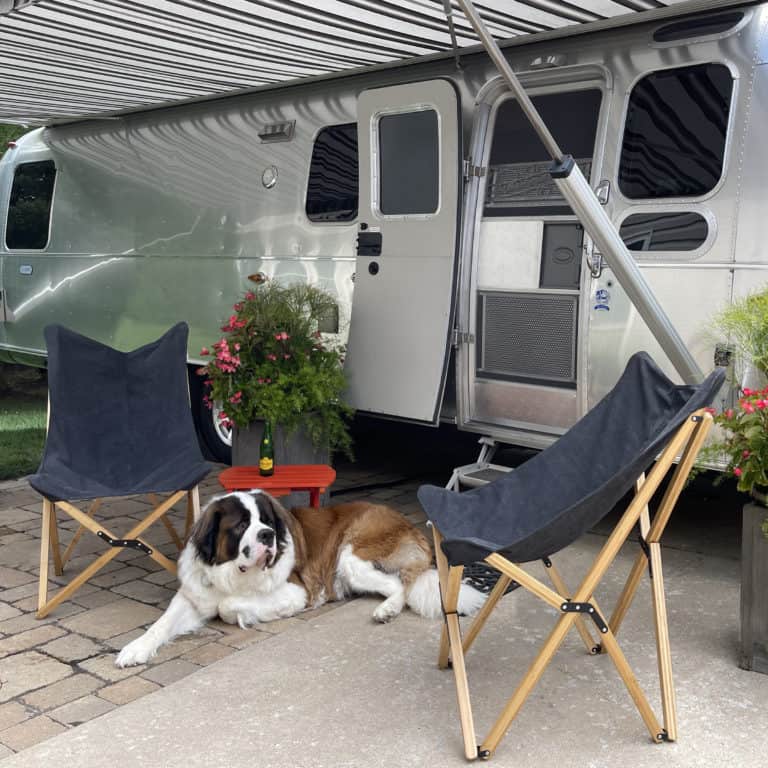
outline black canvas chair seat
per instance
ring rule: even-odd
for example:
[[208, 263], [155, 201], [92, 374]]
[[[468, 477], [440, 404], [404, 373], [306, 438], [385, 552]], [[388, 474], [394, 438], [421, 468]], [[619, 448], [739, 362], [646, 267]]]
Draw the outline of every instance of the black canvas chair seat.
[[[187, 496], [188, 522], [200, 505], [196, 487], [211, 469], [201, 454], [190, 409], [186, 362], [188, 326], [179, 322], [156, 341], [129, 352], [119, 351], [59, 325], [49, 325], [44, 332], [48, 353], [49, 419], [45, 449], [39, 470], [29, 478], [30, 485], [45, 498], [44, 509], [39, 616], [43, 616], [81, 584], [82, 580], [69, 592], [69, 586], [48, 602], [42, 575], [47, 574], [49, 542], [53, 547], [56, 569], [60, 574], [82, 529], [89, 529], [105, 540], [126, 542], [96, 522], [94, 515], [102, 498], [141, 495], [170, 494], [156, 505], [137, 528], [139, 533], [159, 518], [172, 529], [164, 515], [175, 502]], [[80, 521], [82, 527], [62, 559], [58, 549], [57, 509]], [[140, 548], [171, 571], [176, 566], [135, 534], [125, 545]], [[87, 514], [70, 502], [96, 500]], [[97, 560], [98, 566], [91, 575], [116, 555], [116, 551]], [[174, 541], [182, 541], [173, 531]]]
[[[438, 667], [453, 668], [466, 758], [490, 757], [572, 627], [576, 628], [590, 655], [610, 655], [654, 742], [677, 739], [677, 723], [663, 579], [660, 539], [713, 421], [707, 409], [724, 382], [725, 372], [719, 368], [697, 386], [676, 386], [645, 353], [634, 354], [613, 390], [553, 445], [519, 467], [483, 487], [461, 493], [432, 486], [422, 486], [417, 495], [432, 526], [445, 622], [440, 641]], [[516, 583], [560, 614], [557, 623], [483, 742], [476, 743], [465, 657], [501, 597]], [[651, 585], [664, 725], [658, 721], [615, 638], [647, 569]], [[575, 590], [568, 587], [550, 558], [595, 525], [633, 488], [634, 495], [606, 540], [589, 571]], [[603, 615], [594, 592], [629, 536], [639, 524], [641, 548], [612, 615]], [[463, 637], [457, 609], [462, 581], [475, 570], [478, 560], [499, 575], [486, 602]], [[553, 588], [531, 575], [520, 564], [542, 559]], [[648, 509], [649, 500], [678, 461], [652, 520]]]
[[670, 381], [645, 352], [632, 356], [615, 388], [557, 442], [505, 476], [485, 486], [458, 494], [436, 486], [422, 486], [417, 496], [429, 520], [438, 526], [443, 537], [442, 548], [450, 564], [469, 564], [497, 551], [513, 562], [527, 562], [548, 557], [570, 544], [601, 520], [632, 487], [638, 476], [651, 464], [661, 448], [691, 413], [710, 404], [724, 381], [724, 369], [717, 369], [699, 386], [679, 386]]

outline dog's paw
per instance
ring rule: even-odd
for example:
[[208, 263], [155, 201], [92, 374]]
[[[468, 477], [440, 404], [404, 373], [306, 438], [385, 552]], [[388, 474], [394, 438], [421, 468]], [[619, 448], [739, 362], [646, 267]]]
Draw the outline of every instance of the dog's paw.
[[402, 610], [402, 605], [399, 605], [386, 600], [379, 605], [372, 614], [374, 621], [381, 623], [387, 623], [399, 615]]
[[115, 666], [122, 668], [144, 664], [155, 655], [155, 650], [145, 642], [141, 642], [144, 638], [140, 637], [127, 645], [122, 649], [115, 660]]

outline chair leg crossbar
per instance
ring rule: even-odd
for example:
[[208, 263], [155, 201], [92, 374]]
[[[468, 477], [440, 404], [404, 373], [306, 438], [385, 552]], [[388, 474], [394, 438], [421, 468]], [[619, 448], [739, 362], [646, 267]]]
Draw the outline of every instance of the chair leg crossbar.
[[[635, 495], [575, 593], [570, 593], [559, 573], [547, 558], [545, 565], [554, 590], [499, 554], [493, 552], [484, 561], [502, 574], [501, 578], [462, 639], [457, 608], [463, 565], [451, 566], [441, 548], [442, 537], [436, 526], [432, 525], [445, 619], [438, 655], [438, 667], [453, 669], [465, 755], [469, 759], [490, 757], [570, 630], [575, 625], [590, 655], [605, 652], [612, 659], [654, 742], [677, 740], [677, 723], [662, 569], [660, 539], [712, 422], [711, 417], [702, 410], [690, 417], [672, 438], [646, 479], [643, 475], [636, 483]], [[560, 613], [557, 623], [483, 742], [477, 745], [465, 663], [466, 654], [512, 579]], [[658, 721], [616, 639], [616, 635], [638, 588], [646, 567], [650, 573], [663, 717], [663, 727]], [[642, 540], [648, 545], [638, 554], [611, 618], [607, 622], [594, 597], [594, 592], [623, 545], [639, 522]], [[680, 460], [653, 520], [649, 516], [648, 503], [679, 455]], [[592, 639], [586, 619], [591, 619], [599, 635], [598, 644]]]
[[[67, 501], [54, 502], [43, 499], [42, 533], [37, 617], [42, 619], [63, 602], [68, 599], [86, 582], [118, 555], [121, 550], [127, 548], [139, 550], [150, 557], [171, 573], [176, 573], [176, 564], [139, 536], [160, 518], [171, 532], [171, 536], [179, 551], [183, 548], [184, 542], [164, 515], [177, 503], [186, 497], [187, 507], [184, 540], [188, 535], [192, 524], [200, 513], [199, 491], [197, 487], [187, 491], [177, 491], [161, 501], [152, 493], [151, 498], [154, 508], [123, 537], [119, 537], [93, 518], [102, 501], [96, 499], [85, 512]], [[77, 543], [85, 531], [89, 531], [105, 542], [110, 548], [64, 586], [50, 599], [48, 599], [48, 581], [49, 557], [52, 550], [55, 574], [60, 577]], [[64, 512], [80, 524], [63, 555], [60, 550], [57, 520], [57, 510]]]

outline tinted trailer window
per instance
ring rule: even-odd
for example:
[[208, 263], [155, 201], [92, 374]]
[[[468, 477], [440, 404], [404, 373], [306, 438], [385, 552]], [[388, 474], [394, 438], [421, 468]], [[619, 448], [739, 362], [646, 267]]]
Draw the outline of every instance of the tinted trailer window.
[[627, 114], [619, 172], [619, 185], [623, 194], [630, 199], [693, 197], [704, 195], [716, 186], [722, 174], [727, 129], [733, 85], [732, 77], [727, 67], [720, 64], [706, 64], [656, 72], [640, 80], [632, 91]]
[[46, 247], [49, 239], [51, 207], [56, 171], [52, 160], [20, 164], [16, 169], [11, 190], [6, 230], [6, 245], [9, 249], [28, 250], [40, 250]]
[[316, 222], [346, 222], [356, 219], [358, 211], [358, 158], [357, 127], [355, 123], [325, 127], [317, 135], [312, 154], [305, 209], [309, 220]]

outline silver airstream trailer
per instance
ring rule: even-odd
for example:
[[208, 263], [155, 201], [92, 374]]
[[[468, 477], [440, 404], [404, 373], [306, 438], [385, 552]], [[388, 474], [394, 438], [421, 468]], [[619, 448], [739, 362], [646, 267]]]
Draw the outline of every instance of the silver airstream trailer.
[[[437, 425], [441, 419], [507, 443], [542, 447], [569, 427], [612, 386], [632, 352], [645, 348], [673, 374], [672, 364], [548, 174], [548, 155], [488, 55], [478, 51], [440, 56], [336, 76], [37, 129], [23, 137], [0, 161], [0, 357], [39, 365], [44, 359], [42, 328], [53, 320], [123, 349], [144, 343], [181, 318], [191, 324], [190, 370], [253, 275], [284, 281], [309, 281], [334, 291], [345, 311], [338, 332], [348, 343], [349, 400], [357, 409], [376, 415]], [[559, 143], [573, 156], [699, 367], [710, 370], [719, 346], [706, 327], [713, 310], [768, 279], [762, 236], [768, 157], [764, 128], [768, 115], [768, 4], [749, 4], [682, 17], [550, 34], [546, 39], [508, 43], [502, 51]], [[224, 447], [204, 411], [201, 426], [216, 453]]]

